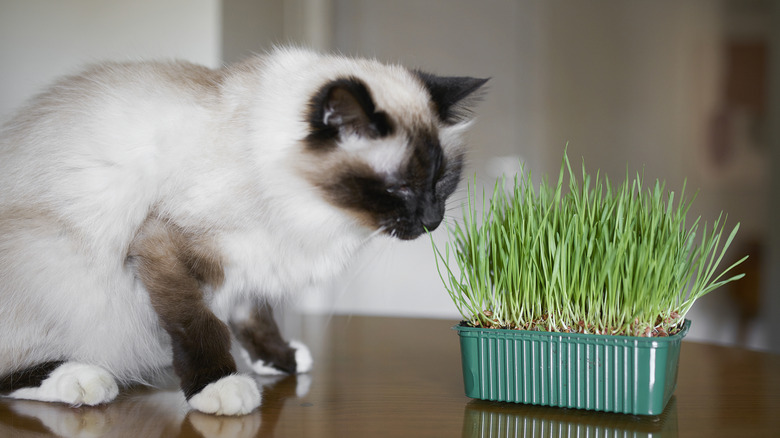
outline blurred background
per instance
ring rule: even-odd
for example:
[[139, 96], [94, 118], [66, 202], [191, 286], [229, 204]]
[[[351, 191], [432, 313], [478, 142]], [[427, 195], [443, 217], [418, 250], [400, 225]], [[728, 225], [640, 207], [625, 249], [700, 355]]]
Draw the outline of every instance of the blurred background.
[[[499, 175], [515, 173], [522, 163], [536, 178], [558, 171], [566, 142], [571, 159], [620, 181], [626, 172], [644, 171], [647, 180], [665, 179], [669, 190], [679, 191], [686, 179], [689, 193], [700, 190], [690, 214], [711, 222], [723, 211], [728, 214], [728, 226], [742, 225], [729, 257], [751, 254], [743, 269], [749, 276], [698, 301], [689, 316], [694, 322], [689, 339], [780, 352], [780, 175], [780, 64], [780, 3], [769, 0], [663, 0], [650, 2], [625, 0], [266, 0], [29, 0], [0, 2], [0, 116], [4, 119], [56, 76], [77, 71], [83, 64], [104, 60], [175, 58], [217, 67], [279, 44], [300, 44], [323, 50], [370, 57], [446, 75], [467, 75], [492, 78], [469, 138], [471, 149], [466, 176], [490, 187]], [[438, 278], [429, 239], [410, 242], [379, 240], [360, 255], [347, 277], [316, 291], [306, 291], [291, 305], [286, 318], [305, 318], [306, 313], [382, 315], [458, 319], [458, 314]], [[463, 191], [453, 196], [448, 221], [457, 218]], [[433, 236], [442, 243], [446, 232], [439, 228]]]

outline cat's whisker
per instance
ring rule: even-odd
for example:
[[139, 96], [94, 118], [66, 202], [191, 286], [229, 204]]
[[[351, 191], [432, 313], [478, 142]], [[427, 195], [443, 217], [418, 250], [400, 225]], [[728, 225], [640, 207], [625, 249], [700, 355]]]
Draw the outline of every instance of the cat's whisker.
[[368, 235], [363, 241], [364, 244], [370, 241], [373, 241], [376, 237], [381, 235], [385, 233], [386, 232], [386, 228], [385, 226], [381, 226], [375, 230]]

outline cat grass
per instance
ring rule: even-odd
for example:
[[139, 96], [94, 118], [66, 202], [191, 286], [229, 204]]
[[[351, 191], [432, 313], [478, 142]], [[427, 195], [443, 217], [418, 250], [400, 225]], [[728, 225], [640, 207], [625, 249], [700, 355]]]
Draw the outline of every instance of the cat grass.
[[447, 291], [464, 319], [464, 324], [479, 327], [637, 336], [666, 336], [678, 332], [695, 301], [721, 286], [741, 278], [745, 274], [729, 275], [747, 256], [723, 270], [718, 269], [739, 228], [739, 223], [724, 237], [726, 219], [722, 213], [712, 224], [702, 223], [700, 216], [692, 224], [685, 219], [693, 201], [685, 199], [685, 183], [679, 196], [667, 191], [660, 180], [647, 187], [640, 174], [616, 186], [597, 172], [595, 176], [587, 173], [583, 163], [579, 176], [573, 170], [565, 152], [557, 183], [551, 186], [546, 178], [535, 191], [530, 172], [515, 176], [511, 187], [507, 188], [505, 178], [499, 179], [489, 201], [483, 193], [480, 210], [474, 191], [475, 181], [469, 184], [467, 202], [463, 207], [463, 219], [448, 228], [449, 239], [442, 249], [433, 244], [437, 268]]

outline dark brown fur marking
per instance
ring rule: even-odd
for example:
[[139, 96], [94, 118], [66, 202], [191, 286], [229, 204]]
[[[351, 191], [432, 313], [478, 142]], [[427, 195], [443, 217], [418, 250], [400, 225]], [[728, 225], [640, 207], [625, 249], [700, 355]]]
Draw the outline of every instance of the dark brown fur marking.
[[321, 192], [330, 203], [347, 211], [362, 225], [372, 229], [382, 228], [387, 233], [401, 239], [414, 239], [426, 231], [434, 231], [442, 221], [447, 198], [453, 193], [460, 179], [463, 158], [460, 154], [446, 157], [439, 141], [438, 133], [434, 127], [418, 126], [405, 135], [409, 146], [408, 155], [393, 175], [380, 175], [366, 163], [337, 148], [326, 154], [322, 153], [311, 154], [299, 162], [303, 173]]
[[286, 373], [292, 374], [296, 373], [295, 352], [282, 337], [272, 313], [271, 305], [264, 303], [254, 308], [248, 319], [241, 321], [231, 321], [230, 324], [236, 337], [249, 354], [253, 362], [260, 360], [273, 367]]
[[236, 372], [236, 364], [230, 353], [230, 333], [228, 327], [209, 310], [204, 301], [201, 287], [205, 285], [218, 286], [223, 280], [223, 270], [217, 254], [210, 250], [206, 239], [193, 236], [159, 218], [150, 217], [132, 243], [129, 255], [136, 267], [138, 274], [149, 292], [152, 304], [156, 311], [163, 327], [171, 337], [174, 369], [181, 380], [181, 386], [187, 399], [201, 391], [206, 385]]
[[32, 367], [17, 371], [6, 376], [0, 377], [0, 393], [9, 393], [18, 389], [32, 387], [39, 387], [43, 381], [50, 376], [53, 371], [63, 363], [63, 361], [52, 361], [39, 364]]
[[477, 91], [484, 86], [489, 79], [466, 77], [442, 77], [418, 70], [414, 72], [423, 83], [429, 92], [433, 104], [440, 119], [447, 124], [452, 124], [460, 122], [470, 117], [471, 107], [482, 97]]
[[340, 78], [323, 85], [310, 101], [307, 116], [311, 130], [307, 138], [307, 144], [311, 150], [330, 151], [336, 147], [335, 141], [343, 134], [356, 134], [369, 138], [374, 138], [386, 137], [393, 134], [394, 130], [393, 123], [385, 112], [377, 110], [374, 100], [368, 88], [364, 82], [356, 78]]

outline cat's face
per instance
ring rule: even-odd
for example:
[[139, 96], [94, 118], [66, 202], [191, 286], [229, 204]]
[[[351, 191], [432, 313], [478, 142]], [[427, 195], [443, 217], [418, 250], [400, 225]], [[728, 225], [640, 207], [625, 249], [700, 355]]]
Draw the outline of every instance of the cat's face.
[[460, 179], [463, 165], [463, 149], [458, 137], [469, 123], [465, 120], [474, 94], [487, 80], [463, 77], [439, 77], [424, 73], [403, 71], [400, 80], [378, 79], [378, 85], [353, 77], [345, 77], [325, 83], [310, 100], [307, 122], [310, 130], [305, 142], [306, 152], [316, 164], [316, 170], [308, 174], [330, 203], [347, 211], [368, 227], [405, 240], [414, 239], [427, 230], [432, 231], [442, 222], [447, 198], [454, 192]]

